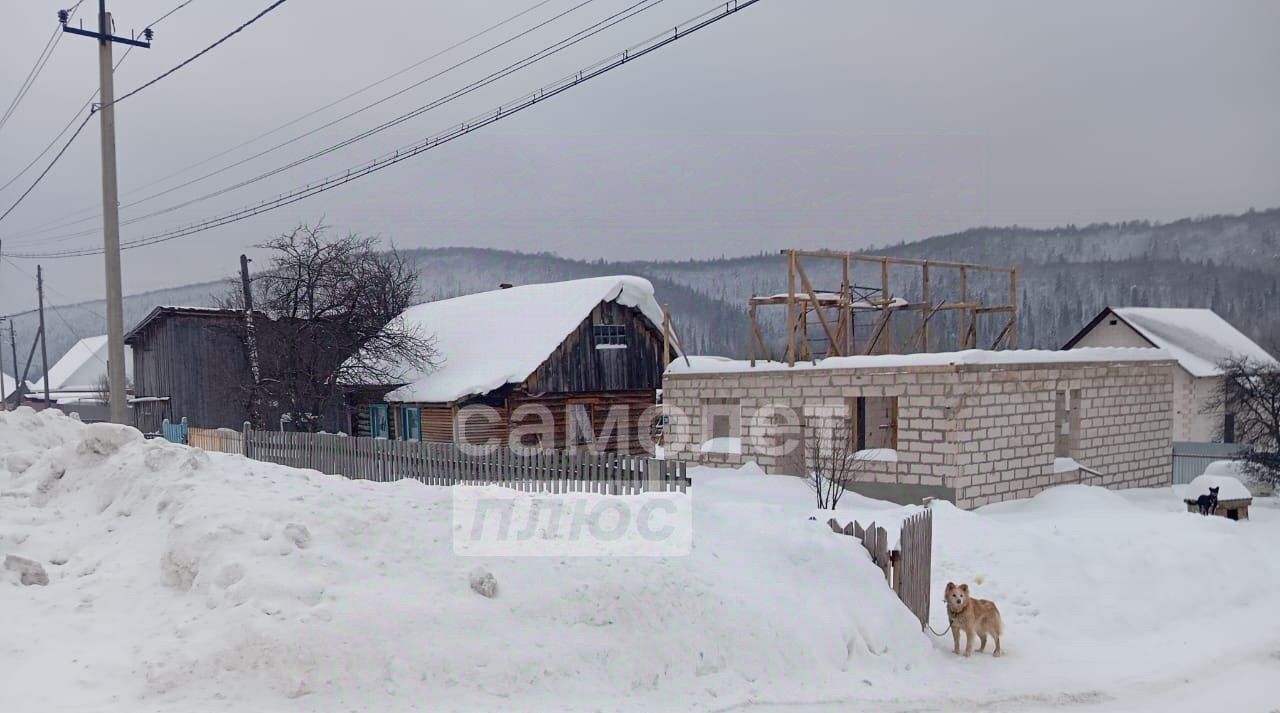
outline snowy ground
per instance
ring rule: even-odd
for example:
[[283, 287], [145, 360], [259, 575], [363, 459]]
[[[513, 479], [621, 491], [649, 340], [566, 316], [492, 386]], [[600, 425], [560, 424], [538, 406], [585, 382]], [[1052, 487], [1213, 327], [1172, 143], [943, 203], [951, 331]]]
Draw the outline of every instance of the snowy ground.
[[[1005, 657], [954, 658], [949, 641], [923, 635], [851, 538], [834, 535], [813, 515], [804, 483], [750, 471], [694, 471], [694, 544], [691, 556], [674, 558], [467, 558], [452, 552], [449, 490], [412, 483], [360, 483], [142, 439], [129, 429], [83, 426], [58, 414], [0, 414], [0, 552], [42, 561], [49, 573], [49, 586], [20, 586], [14, 574], [0, 580], [0, 711], [635, 710], [849, 711], [1076, 710], [1093, 712], [1226, 709], [1246, 713], [1279, 710], [1280, 604], [1280, 510], [1273, 501], [1256, 501], [1249, 524], [1187, 515], [1170, 489], [1116, 493], [1073, 486], [971, 513], [935, 504], [935, 590], [955, 579], [999, 603], [1006, 622]], [[893, 520], [904, 514], [897, 506], [850, 497], [841, 518]], [[497, 578], [497, 598], [473, 593], [467, 580], [480, 568]], [[933, 626], [946, 626], [939, 603]]]

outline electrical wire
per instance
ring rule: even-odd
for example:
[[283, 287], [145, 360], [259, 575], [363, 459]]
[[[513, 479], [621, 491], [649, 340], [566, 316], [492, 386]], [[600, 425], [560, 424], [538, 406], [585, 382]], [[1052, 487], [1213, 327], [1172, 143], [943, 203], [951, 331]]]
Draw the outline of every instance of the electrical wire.
[[[318, 182], [265, 201], [174, 230], [122, 242], [122, 249], [130, 249], [169, 241], [249, 218], [319, 194], [384, 169], [515, 114], [690, 35], [760, 1], [756, 0], [731, 0], [676, 26], [674, 30], [662, 33], [598, 62], [562, 79], [461, 124], [402, 149], [351, 169], [342, 174], [334, 174]], [[9, 257], [23, 259], [53, 259], [102, 254], [103, 248], [85, 249], [54, 252], [9, 254]]]
[[281, 5], [288, 0], [277, 0], [247, 21], [243, 23], [207, 47], [175, 66], [140, 86], [113, 100], [110, 105], [105, 105], [99, 109], [117, 104], [137, 94], [178, 71], [225, 42], [257, 21]]
[[[408, 72], [548, 4], [551, 0], [542, 0], [537, 3], [394, 73], [358, 89], [305, 114], [209, 157], [125, 193], [126, 196], [155, 185], [199, 167], [295, 124]], [[321, 126], [241, 160], [166, 190], [121, 205], [121, 208], [128, 208], [175, 191], [242, 165], [337, 124], [482, 57], [551, 23], [595, 1], [585, 0], [539, 24], [391, 95], [346, 114]], [[26, 236], [35, 236], [63, 229], [101, 217], [101, 212], [87, 217], [74, 218], [70, 216], [23, 231]], [[86, 234], [82, 232], [67, 236], [60, 236], [44, 242], [57, 242]], [[71, 215], [82, 214], [87, 209], [79, 209]]]
[[0, 223], [19, 206], [22, 202], [41, 182], [80, 134], [94, 114], [90, 113], [86, 115], [81, 123], [63, 146], [36, 179], [0, 217]]
[[[277, 0], [275, 2], [244, 23], [209, 46], [165, 72], [113, 101], [108, 105], [99, 106], [97, 110], [112, 106], [138, 93], [151, 86], [202, 56], [226, 41], [287, 1]], [[0, 217], [0, 223], [24, 200], [49, 172], [78, 136], [92, 116], [92, 111], [76, 130], [68, 141], [32, 184]], [[62, 34], [59, 29], [58, 38]]]
[[[4, 127], [15, 112], [44, 69], [62, 37], [62, 30], [59, 25], [53, 32], [10, 104], [0, 118], [0, 130]], [[68, 19], [72, 16], [84, 0], [79, 0], [68, 12]]]
[[[71, 128], [80, 117], [82, 112], [90, 108], [93, 101], [98, 95], [99, 90], [95, 89], [58, 134], [46, 145], [44, 149], [21, 170], [4, 184], [0, 186], [0, 191], [3, 191], [19, 179], [54, 147], [57, 143]], [[135, 47], [129, 46], [113, 67], [113, 72], [119, 68]]]
[[[297, 160], [224, 188], [145, 214], [122, 221], [120, 225], [129, 225], [172, 212], [258, 182], [344, 148], [474, 92], [526, 67], [546, 59], [660, 4], [666, 0], [640, 0], [598, 22], [462, 88], [375, 127]], [[98, 233], [97, 229], [90, 229], [39, 240], [43, 244], [61, 242]], [[168, 189], [165, 193], [194, 183], [196, 179], [180, 186]], [[28, 240], [15, 243], [21, 245], [33, 242]]]

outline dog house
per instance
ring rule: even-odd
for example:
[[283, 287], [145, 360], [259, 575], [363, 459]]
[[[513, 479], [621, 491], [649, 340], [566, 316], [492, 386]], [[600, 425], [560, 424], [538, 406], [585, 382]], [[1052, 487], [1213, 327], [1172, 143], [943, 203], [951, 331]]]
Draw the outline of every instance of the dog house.
[[1252, 500], [1252, 495], [1238, 479], [1230, 476], [1205, 474], [1197, 477], [1184, 489], [1183, 496], [1188, 512], [1201, 513], [1199, 497], [1210, 493], [1210, 488], [1216, 488], [1218, 496], [1216, 506], [1204, 514], [1222, 517], [1231, 520], [1249, 520], [1248, 513]]

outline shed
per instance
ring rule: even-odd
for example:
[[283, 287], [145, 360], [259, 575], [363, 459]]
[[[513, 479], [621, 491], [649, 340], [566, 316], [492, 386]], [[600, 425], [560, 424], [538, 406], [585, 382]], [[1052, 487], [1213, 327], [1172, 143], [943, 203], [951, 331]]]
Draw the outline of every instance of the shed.
[[641, 435], [656, 415], [656, 398], [669, 352], [664, 346], [664, 313], [648, 280], [631, 276], [611, 276], [511, 287], [415, 305], [399, 318], [434, 339], [437, 363], [424, 370], [404, 369], [392, 384], [362, 385], [355, 402], [359, 434], [406, 440], [477, 443], [510, 438], [524, 445], [546, 448], [593, 447], [601, 450], [634, 453], [644, 450]]
[[240, 428], [248, 416], [247, 403], [242, 388], [245, 383], [252, 383], [242, 339], [243, 310], [173, 306], [157, 306], [124, 336], [134, 355], [134, 416], [137, 427], [146, 432], [158, 431], [163, 419], [177, 420], [186, 416], [191, 424], [209, 428]]

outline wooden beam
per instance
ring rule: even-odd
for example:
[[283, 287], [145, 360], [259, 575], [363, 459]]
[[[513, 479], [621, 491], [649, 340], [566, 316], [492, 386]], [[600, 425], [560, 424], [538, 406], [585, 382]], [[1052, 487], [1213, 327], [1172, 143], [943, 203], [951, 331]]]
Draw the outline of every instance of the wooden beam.
[[[969, 316], [967, 311], [961, 313], [959, 334], [960, 338], [960, 349], [967, 349], [969, 324]], [[961, 300], [962, 303], [968, 303], [967, 272], [966, 266], [959, 269], [959, 276]]]
[[957, 269], [961, 267], [974, 270], [1007, 273], [1017, 268], [1010, 266], [1001, 266], [951, 261], [927, 260], [921, 259], [871, 255], [829, 250], [805, 250], [790, 249], [782, 251], [782, 254], [794, 254], [800, 257], [847, 258], [852, 261], [879, 263], [887, 260], [890, 264], [922, 266], [926, 263], [936, 267]]
[[[930, 289], [930, 268], [929, 263], [927, 260], [921, 265], [922, 277], [922, 299], [925, 304], [931, 302]], [[929, 335], [928, 324], [930, 315], [926, 316], [921, 325], [922, 352], [928, 353], [929, 349]]]
[[788, 273], [787, 310], [787, 328], [788, 340], [786, 358], [789, 366], [794, 366], [795, 360], [795, 338], [796, 319], [794, 299], [795, 291], [795, 266], [797, 262], [797, 256], [795, 251], [789, 251], [788, 256]]
[[[818, 300], [817, 295], [802, 266], [797, 261], [797, 270], [803, 286], [812, 299], [814, 304], [813, 309], [829, 341], [829, 350], [834, 349], [837, 356], [843, 356], [835, 334], [833, 332], [823, 312]], [[805, 336], [807, 338], [807, 332]]]
[[881, 311], [873, 329], [871, 337], [862, 354], [872, 354], [875, 347], [879, 340], [891, 314], [891, 310], [886, 309]]
[[1010, 305], [1012, 309], [1012, 316], [1010, 321], [1009, 334], [1009, 346], [1012, 350], [1017, 348], [1017, 308], [1018, 304], [1017, 283], [1017, 268], [1013, 268], [1010, 272]]
[[926, 331], [929, 322], [935, 314], [943, 310], [945, 303], [940, 303], [922, 317], [922, 322], [915, 332], [904, 342], [904, 347], [898, 351], [906, 353], [906, 349], [915, 341], [918, 336]]

